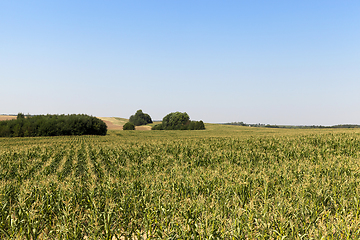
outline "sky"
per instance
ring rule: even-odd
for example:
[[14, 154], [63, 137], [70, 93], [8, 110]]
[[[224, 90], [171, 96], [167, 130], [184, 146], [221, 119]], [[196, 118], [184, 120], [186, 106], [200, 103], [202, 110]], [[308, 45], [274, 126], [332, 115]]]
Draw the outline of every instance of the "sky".
[[334, 0], [262, 1], [199, 0], [163, 1], [111, 1], [76, 1], [22, 1], [0, 1], [0, 114], [64, 114], [81, 113], [102, 117], [128, 117], [141, 109], [155, 120], [160, 120], [168, 113], [178, 111], [188, 113], [191, 119], [214, 123], [237, 122], [273, 124], [304, 125], [360, 124], [360, 1]]

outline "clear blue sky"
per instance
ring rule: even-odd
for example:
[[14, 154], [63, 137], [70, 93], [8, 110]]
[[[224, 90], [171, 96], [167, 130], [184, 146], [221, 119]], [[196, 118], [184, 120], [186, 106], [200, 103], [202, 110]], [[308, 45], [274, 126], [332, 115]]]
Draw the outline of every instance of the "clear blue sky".
[[60, 114], [81, 113], [97, 116], [109, 116], [128, 117], [138, 109], [150, 114], [153, 119], [160, 119], [168, 113], [176, 111], [186, 111], [192, 119], [208, 122], [222, 122], [243, 121], [249, 123], [313, 125], [328, 125], [346, 123], [360, 123], [360, 1], [312, 1], [308, 0], [290, 1], [193, 1], [63, 1], [0, 1], [0, 113]]

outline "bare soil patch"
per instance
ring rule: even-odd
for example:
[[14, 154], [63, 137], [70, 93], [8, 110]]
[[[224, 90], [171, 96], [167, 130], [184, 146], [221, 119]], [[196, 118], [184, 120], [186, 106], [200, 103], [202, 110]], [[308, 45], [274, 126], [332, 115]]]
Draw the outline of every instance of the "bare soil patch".
[[122, 130], [123, 128], [122, 126], [113, 124], [112, 122], [105, 120], [101, 120], [104, 121], [106, 123], [108, 130]]

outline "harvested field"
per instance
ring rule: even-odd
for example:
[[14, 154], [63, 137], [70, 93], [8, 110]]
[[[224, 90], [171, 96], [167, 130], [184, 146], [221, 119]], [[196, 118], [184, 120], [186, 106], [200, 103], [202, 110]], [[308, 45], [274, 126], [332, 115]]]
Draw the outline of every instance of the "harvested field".
[[[108, 130], [121, 130], [124, 128], [122, 128], [125, 123], [128, 122], [128, 119], [123, 118], [111, 117], [97, 117], [102, 120], [107, 124]], [[151, 130], [151, 126], [136, 126], [135, 130], [145, 131], [147, 130]]]
[[117, 125], [111, 122], [106, 120], [101, 120], [105, 122], [108, 128], [108, 130], [121, 130], [124, 128], [120, 125]]
[[112, 117], [97, 117], [100, 119], [105, 122], [108, 128], [108, 130], [122, 130], [122, 126], [128, 121], [127, 119], [123, 119]]
[[15, 119], [18, 117], [16, 116], [12, 116], [4, 115], [0, 115], [0, 121], [9, 120]]

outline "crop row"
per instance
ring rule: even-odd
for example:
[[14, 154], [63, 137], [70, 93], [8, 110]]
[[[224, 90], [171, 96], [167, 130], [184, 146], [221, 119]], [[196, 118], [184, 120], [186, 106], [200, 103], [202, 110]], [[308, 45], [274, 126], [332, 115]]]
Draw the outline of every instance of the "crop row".
[[176, 139], [156, 139], [152, 141], [121, 141], [115, 137], [102, 139], [97, 137], [59, 138], [52, 138], [53, 144], [42, 144], [21, 148], [0, 148], [0, 238], [15, 239], [84, 239], [112, 239], [116, 238], [139, 239], [208, 239], [212, 238], [231, 239], [317, 239], [322, 237], [340, 239], [360, 238], [360, 201], [359, 197], [360, 170], [359, 166], [360, 138], [356, 133], [343, 134], [339, 133], [276, 137], [220, 138]]

